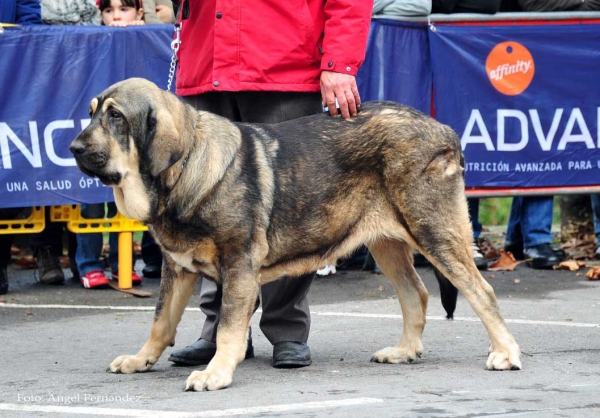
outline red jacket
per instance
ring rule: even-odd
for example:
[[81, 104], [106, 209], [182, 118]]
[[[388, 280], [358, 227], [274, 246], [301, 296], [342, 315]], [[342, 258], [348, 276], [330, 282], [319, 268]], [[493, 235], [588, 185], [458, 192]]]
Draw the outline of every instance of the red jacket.
[[186, 0], [189, 4], [189, 17], [182, 22], [181, 45], [178, 56], [180, 61], [176, 80], [177, 94], [183, 96], [193, 95], [211, 91], [264, 91], [315, 92], [320, 91], [320, 74], [323, 69], [355, 75], [364, 58], [374, 0]]

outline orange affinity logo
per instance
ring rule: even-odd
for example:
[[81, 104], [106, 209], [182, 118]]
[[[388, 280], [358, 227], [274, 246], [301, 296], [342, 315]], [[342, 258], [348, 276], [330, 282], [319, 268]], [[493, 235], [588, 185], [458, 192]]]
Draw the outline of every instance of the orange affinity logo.
[[500, 43], [493, 48], [486, 59], [486, 71], [489, 79], [494, 88], [501, 93], [507, 95], [512, 96], [520, 94], [527, 89], [533, 78], [535, 71], [535, 67], [532, 55], [523, 44], [512, 41]]

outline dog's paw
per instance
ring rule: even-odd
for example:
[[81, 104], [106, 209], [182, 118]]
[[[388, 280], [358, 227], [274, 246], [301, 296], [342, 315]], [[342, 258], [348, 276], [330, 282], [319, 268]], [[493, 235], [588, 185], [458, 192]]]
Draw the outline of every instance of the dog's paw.
[[375, 353], [371, 358], [371, 362], [386, 363], [413, 363], [416, 359], [421, 357], [423, 349], [421, 344], [419, 343], [417, 347], [387, 347]]
[[232, 382], [233, 373], [222, 372], [216, 371], [210, 372], [206, 371], [195, 371], [190, 375], [186, 381], [185, 390], [188, 391], [210, 391], [222, 389], [228, 387]]
[[155, 364], [156, 360], [151, 359], [135, 355], [123, 355], [116, 358], [110, 365], [107, 370], [108, 372], [129, 374], [139, 372], [143, 372], [147, 371]]
[[510, 349], [506, 348], [498, 350], [494, 350], [490, 352], [486, 364], [486, 370], [521, 370], [520, 349], [518, 347]]

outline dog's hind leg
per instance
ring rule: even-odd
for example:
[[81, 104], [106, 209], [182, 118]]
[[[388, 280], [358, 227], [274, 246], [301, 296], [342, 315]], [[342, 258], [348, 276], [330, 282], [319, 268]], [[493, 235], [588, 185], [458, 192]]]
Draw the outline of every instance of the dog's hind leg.
[[188, 377], [185, 387], [186, 391], [210, 391], [225, 388], [231, 384], [236, 366], [244, 360], [247, 344], [247, 336], [250, 320], [254, 311], [259, 289], [258, 283], [253, 274], [245, 272], [243, 268], [230, 269], [223, 280], [223, 296], [221, 310], [221, 317], [217, 332], [217, 352], [203, 371], [195, 371]]
[[174, 344], [176, 329], [199, 276], [196, 274], [183, 271], [181, 267], [177, 266], [171, 267], [171, 262], [165, 255], [159, 298], [156, 308], [154, 320], [149, 338], [140, 351], [135, 355], [123, 355], [116, 358], [110, 365], [107, 371], [115, 373], [131, 373], [147, 371], [156, 363], [166, 347]]
[[392, 284], [396, 290], [402, 311], [404, 324], [401, 339], [398, 346], [384, 348], [373, 355], [371, 361], [383, 363], [411, 363], [422, 354], [423, 349], [421, 339], [426, 320], [426, 313], [428, 298], [428, 293], [416, 271], [413, 266], [412, 248], [406, 243], [401, 241], [389, 239], [383, 239], [368, 245], [369, 249], [386, 277]]
[[[491, 339], [492, 347], [485, 368], [492, 370], [515, 370], [521, 368], [520, 349], [505, 323], [502, 317], [496, 297], [492, 288], [481, 275], [474, 262], [471, 249], [472, 233], [468, 216], [466, 201], [461, 194], [462, 190], [456, 192], [456, 198], [431, 202], [435, 207], [428, 208], [428, 212], [419, 213], [419, 209], [414, 205], [415, 211], [410, 214], [421, 220], [417, 223], [408, 221], [407, 225], [416, 239], [419, 249], [429, 260], [466, 298], [485, 326]], [[437, 213], [436, 218], [432, 217], [430, 213]]]

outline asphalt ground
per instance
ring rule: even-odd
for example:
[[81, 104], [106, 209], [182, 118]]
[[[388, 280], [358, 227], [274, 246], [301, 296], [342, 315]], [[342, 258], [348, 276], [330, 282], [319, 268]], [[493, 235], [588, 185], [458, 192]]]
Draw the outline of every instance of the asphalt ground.
[[203, 317], [197, 306], [199, 285], [180, 324], [175, 348], [168, 348], [151, 372], [133, 375], [117, 375], [104, 372], [107, 366], [119, 354], [135, 354], [148, 337], [160, 281], [146, 279], [141, 288], [154, 294], [149, 298], [138, 298], [110, 289], [89, 291], [70, 279], [62, 286], [44, 286], [34, 282], [32, 271], [10, 268], [10, 290], [0, 303], [0, 417], [60, 416], [69, 417], [99, 416], [184, 417], [248, 416], [341, 417], [478, 417], [482, 416], [575, 417], [600, 416], [600, 282], [585, 279], [586, 268], [578, 272], [532, 270], [520, 264], [514, 272], [483, 272], [484, 276], [494, 288], [506, 322], [523, 350], [523, 371], [493, 372], [484, 370], [489, 340], [484, 328], [464, 298], [460, 295], [455, 321], [445, 321], [435, 280], [429, 268], [417, 269], [430, 293], [427, 325], [423, 336], [424, 354], [416, 363], [396, 365], [369, 363], [370, 356], [381, 348], [397, 344], [403, 325], [395, 292], [385, 277], [357, 270], [339, 271], [337, 275], [316, 279], [309, 296], [313, 318], [309, 343], [314, 364], [294, 371], [271, 368], [272, 348], [258, 327], [260, 311], [252, 319], [255, 358], [243, 362], [236, 371], [232, 386], [221, 391], [197, 393], [182, 390], [192, 367], [173, 367], [167, 359], [170, 352], [197, 340]]

